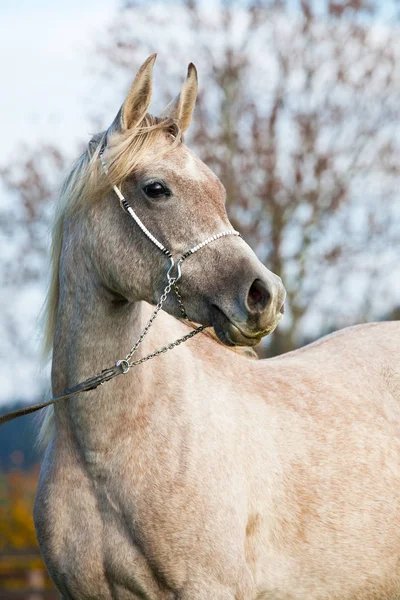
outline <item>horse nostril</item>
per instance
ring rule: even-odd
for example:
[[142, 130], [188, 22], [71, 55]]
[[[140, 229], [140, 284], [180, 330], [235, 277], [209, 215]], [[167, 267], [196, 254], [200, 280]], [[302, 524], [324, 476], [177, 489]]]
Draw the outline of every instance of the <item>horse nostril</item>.
[[266, 308], [269, 303], [271, 299], [271, 294], [266, 285], [260, 279], [256, 279], [252, 284], [249, 290], [246, 303], [249, 313], [257, 313], [262, 312]]

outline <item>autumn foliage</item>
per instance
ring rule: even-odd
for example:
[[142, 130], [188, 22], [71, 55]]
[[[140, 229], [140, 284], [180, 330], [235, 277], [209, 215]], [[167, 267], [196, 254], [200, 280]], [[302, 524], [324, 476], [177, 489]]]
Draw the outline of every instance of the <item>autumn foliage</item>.
[[[30, 598], [53, 599], [57, 597], [40, 555], [36, 537], [32, 514], [39, 467], [35, 466], [28, 471], [16, 469], [6, 473], [0, 473], [0, 600], [9, 600], [9, 598]], [[19, 455], [13, 458], [18, 461]], [[36, 595], [40, 590], [40, 596]]]
[[38, 468], [36, 467], [28, 472], [19, 471], [13, 471], [9, 473], [0, 475], [0, 553], [9, 550], [23, 550], [36, 548], [37, 544], [32, 514], [32, 510], [37, 482], [38, 472]]

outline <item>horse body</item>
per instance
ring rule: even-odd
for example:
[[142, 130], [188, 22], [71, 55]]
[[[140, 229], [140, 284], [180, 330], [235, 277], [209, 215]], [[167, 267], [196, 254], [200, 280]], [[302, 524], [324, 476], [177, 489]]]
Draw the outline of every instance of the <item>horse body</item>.
[[[282, 358], [255, 362], [227, 350], [204, 336], [147, 364], [121, 382], [112, 382], [95, 401], [77, 399], [75, 406], [58, 408], [59, 432], [48, 450], [39, 489], [36, 514], [40, 543], [50, 571], [64, 598], [131, 599], [249, 599], [395, 598], [400, 590], [399, 547], [400, 376], [396, 364], [399, 348], [399, 323], [357, 327]], [[177, 335], [184, 326], [164, 314], [148, 345], [161, 344], [171, 335]]]
[[[394, 599], [400, 596], [399, 556], [400, 422], [399, 323], [354, 328], [286, 356], [266, 361], [252, 361], [203, 334], [86, 394], [55, 405], [54, 412], [47, 412], [44, 429], [49, 441], [40, 478], [35, 508], [35, 526], [47, 568], [65, 600], [257, 600]], [[190, 320], [212, 326], [223, 345], [253, 345], [275, 328], [281, 316], [284, 291], [281, 280], [264, 267], [241, 238], [214, 235], [231, 229], [224, 207], [224, 191], [218, 179], [186, 147], [179, 136], [189, 125], [197, 84], [193, 65], [180, 94], [159, 121], [146, 113], [151, 95], [152, 56], [142, 67], [115, 122], [107, 132], [93, 139], [65, 184], [53, 238], [53, 275], [48, 307], [48, 338], [53, 350], [52, 377], [53, 393], [58, 394], [123, 357], [149, 318], [149, 304], [156, 304], [165, 288], [168, 263], [155, 238], [181, 256], [195, 243], [215, 239], [184, 262], [178, 291]], [[174, 318], [182, 316], [177, 298], [170, 295], [139, 349], [142, 356], [186, 333], [191, 326]], [[121, 208], [111, 187], [122, 185], [131, 206], [152, 234], [153, 240]], [[100, 157], [107, 166], [107, 178], [101, 170]]]

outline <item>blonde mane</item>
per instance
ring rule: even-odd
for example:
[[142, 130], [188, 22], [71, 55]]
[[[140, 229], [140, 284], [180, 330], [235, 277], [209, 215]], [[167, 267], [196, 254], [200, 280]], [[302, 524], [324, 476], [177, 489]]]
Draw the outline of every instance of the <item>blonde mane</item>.
[[[164, 152], [170, 150], [181, 142], [182, 138], [181, 131], [172, 119], [159, 119], [147, 114], [138, 127], [123, 133], [113, 130], [99, 134], [92, 139], [87, 148], [79, 158], [62, 186], [58, 203], [56, 207], [52, 231], [50, 282], [43, 312], [44, 329], [43, 338], [43, 351], [46, 357], [52, 351], [59, 299], [59, 267], [63, 238], [63, 231], [64, 219], [84, 206], [95, 201], [100, 198], [114, 185], [119, 185], [137, 170], [141, 163], [144, 156], [152, 146], [161, 133], [171, 133], [171, 143]], [[100, 164], [99, 155], [107, 140], [107, 164], [109, 172], [106, 178]]]

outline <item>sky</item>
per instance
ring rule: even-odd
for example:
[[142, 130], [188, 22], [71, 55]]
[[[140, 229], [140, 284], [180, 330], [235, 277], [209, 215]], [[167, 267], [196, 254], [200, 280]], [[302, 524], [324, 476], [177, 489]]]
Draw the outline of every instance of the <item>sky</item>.
[[[0, 0], [0, 79], [2, 86], [0, 105], [0, 122], [3, 139], [7, 139], [8, 156], [17, 151], [21, 144], [33, 145], [37, 140], [63, 140], [64, 148], [72, 147], [89, 131], [90, 123], [89, 114], [98, 91], [92, 78], [95, 42], [100, 42], [119, 5], [118, 0], [69, 0], [65, 2], [56, 2], [49, 0]], [[387, 9], [393, 5], [392, 0], [385, 0]]]
[[[22, 146], [34, 147], [38, 140], [57, 143], [66, 151], [76, 151], [76, 144], [90, 134], [90, 114], [95, 102], [95, 83], [92, 76], [95, 45], [103, 36], [118, 7], [118, 0], [69, 0], [65, 2], [55, 2], [48, 0], [0, 0], [0, 78], [2, 90], [0, 97], [0, 125], [3, 141], [3, 148], [0, 157], [0, 166], [17, 157]], [[48, 370], [42, 369], [39, 358], [36, 365], [12, 354], [12, 350], [3, 346], [0, 339], [0, 405], [14, 397], [32, 399], [32, 394], [39, 394], [48, 381]], [[27, 338], [37, 341], [39, 357], [39, 330], [38, 319], [43, 300], [43, 289], [33, 286], [12, 298], [13, 305], [25, 324]], [[10, 300], [3, 288], [3, 297], [0, 301], [0, 311]], [[18, 371], [10, 378], [10, 366], [17, 359]], [[9, 202], [10, 198], [0, 189], [0, 203]]]
[[3, 137], [12, 153], [22, 144], [34, 144], [38, 139], [62, 140], [65, 147], [73, 146], [88, 129], [88, 115], [85, 107], [90, 103], [93, 92], [93, 80], [90, 75], [93, 64], [92, 58], [96, 41], [101, 39], [118, 6], [117, 0], [69, 0], [65, 2], [54, 2], [47, 0], [0, 0], [0, 54], [3, 58], [0, 62], [0, 80], [2, 84], [0, 123]]

